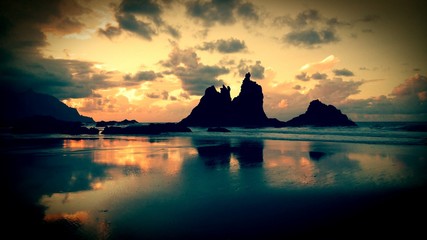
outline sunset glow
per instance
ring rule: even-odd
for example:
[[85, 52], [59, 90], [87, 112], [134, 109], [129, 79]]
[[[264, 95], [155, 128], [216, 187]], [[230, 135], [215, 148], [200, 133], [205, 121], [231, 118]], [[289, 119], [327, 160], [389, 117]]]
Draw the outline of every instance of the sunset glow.
[[262, 86], [264, 95], [264, 109], [267, 115], [285, 121], [304, 112], [311, 100], [318, 99], [338, 107], [354, 121], [427, 121], [427, 59], [426, 52], [427, 32], [424, 25], [426, 21], [426, 2], [417, 0], [393, 2], [392, 7], [388, 1], [290, 1], [243, 0], [221, 1], [210, 0], [198, 1], [113, 0], [97, 1], [65, 1], [2, 1], [0, 9], [2, 29], [0, 36], [0, 54], [2, 62], [0, 69], [0, 82], [2, 87], [23, 91], [29, 89], [57, 97], [69, 106], [77, 108], [80, 114], [92, 117], [95, 121], [133, 119], [142, 122], [176, 122], [187, 116], [196, 105], [207, 87], [214, 85], [218, 88], [224, 84], [231, 87], [231, 97], [237, 97], [245, 72], [251, 72], [253, 80]]

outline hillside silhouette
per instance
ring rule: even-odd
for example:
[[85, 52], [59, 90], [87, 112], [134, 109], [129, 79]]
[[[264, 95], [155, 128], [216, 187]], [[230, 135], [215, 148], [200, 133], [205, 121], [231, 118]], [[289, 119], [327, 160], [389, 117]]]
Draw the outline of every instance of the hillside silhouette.
[[0, 104], [1, 113], [0, 122], [4, 126], [22, 119], [38, 116], [47, 116], [52, 117], [58, 120], [65, 121], [87, 123], [92, 123], [95, 121], [90, 117], [80, 115], [77, 109], [69, 107], [58, 99], [50, 95], [35, 92], [30, 90], [24, 92], [6, 91], [1, 91]]

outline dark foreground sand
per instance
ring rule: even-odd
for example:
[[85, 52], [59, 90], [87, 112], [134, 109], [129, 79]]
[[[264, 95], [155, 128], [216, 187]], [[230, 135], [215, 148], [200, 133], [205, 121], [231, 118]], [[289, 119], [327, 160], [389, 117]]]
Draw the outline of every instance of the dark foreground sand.
[[425, 235], [426, 198], [427, 163], [425, 146], [370, 145], [366, 144], [290, 141], [246, 138], [229, 138], [169, 137], [160, 136], [156, 137], [129, 137], [73, 139], [51, 138], [1, 139], [2, 179], [5, 186], [4, 203], [4, 233], [19, 238], [28, 234], [46, 239], [252, 239], [274, 239], [314, 237], [320, 239], [340, 239], [354, 237], [372, 238], [399, 237], [410, 239]]

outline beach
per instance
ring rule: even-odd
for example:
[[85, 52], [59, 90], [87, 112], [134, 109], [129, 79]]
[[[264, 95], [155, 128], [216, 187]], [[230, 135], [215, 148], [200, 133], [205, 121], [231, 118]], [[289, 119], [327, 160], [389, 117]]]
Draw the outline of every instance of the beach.
[[423, 221], [414, 216], [424, 217], [426, 213], [427, 150], [424, 144], [393, 144], [320, 140], [316, 138], [302, 141], [280, 139], [271, 134], [267, 135], [247, 129], [245, 133], [188, 133], [145, 136], [34, 136], [2, 138], [1, 158], [3, 163], [2, 176], [6, 185], [6, 230], [15, 225], [23, 232], [11, 231], [12, 236], [30, 233], [46, 238], [79, 239], [274, 239], [311, 237], [323, 238], [401, 236], [409, 239], [422, 233]]

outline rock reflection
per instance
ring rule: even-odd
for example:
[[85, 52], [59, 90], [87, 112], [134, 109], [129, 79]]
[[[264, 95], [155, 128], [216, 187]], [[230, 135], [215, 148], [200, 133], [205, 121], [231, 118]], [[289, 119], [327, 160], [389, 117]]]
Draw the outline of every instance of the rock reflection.
[[256, 167], [262, 166], [263, 160], [263, 150], [264, 146], [263, 141], [259, 140], [241, 140], [223, 139], [221, 140], [193, 140], [193, 144], [196, 148], [198, 153], [199, 158], [203, 161], [206, 166], [211, 167], [230, 167], [230, 160], [237, 160], [240, 167]]
[[318, 161], [322, 158], [326, 156], [326, 153], [325, 152], [315, 151], [309, 151], [309, 156], [311, 160]]

